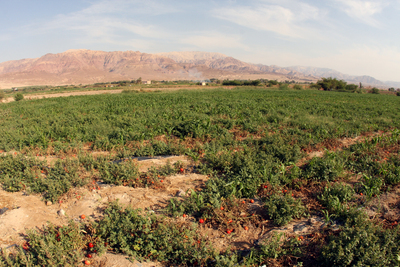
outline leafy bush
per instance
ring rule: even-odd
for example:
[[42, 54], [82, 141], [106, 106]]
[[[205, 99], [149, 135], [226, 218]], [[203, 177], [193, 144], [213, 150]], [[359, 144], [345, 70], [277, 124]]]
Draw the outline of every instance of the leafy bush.
[[391, 229], [385, 230], [378, 226], [374, 226], [371, 222], [366, 221], [353, 227], [349, 224], [347, 224], [338, 236], [331, 236], [329, 242], [323, 248], [321, 262], [323, 266], [399, 266], [400, 262], [400, 231], [399, 226], [392, 230]]
[[152, 215], [148, 215], [144, 212], [128, 208], [124, 209], [119, 206], [117, 202], [112, 202], [105, 211], [105, 217], [98, 223], [97, 234], [108, 243], [109, 246], [116, 252], [125, 253], [139, 260], [151, 259], [172, 264], [182, 264], [191, 266], [196, 265], [205, 265], [210, 258], [214, 258], [215, 252], [201, 237], [196, 235], [196, 225], [177, 224], [166, 219]]
[[330, 77], [328, 78], [323, 78], [317, 82], [317, 85], [319, 85], [319, 87], [324, 89], [326, 91], [338, 90], [342, 90], [346, 88], [347, 83], [343, 80], [338, 80], [335, 78]]
[[303, 87], [301, 85], [295, 84], [293, 87], [293, 89], [298, 90], [303, 90]]
[[370, 176], [364, 174], [362, 179], [359, 184], [359, 191], [366, 195], [368, 198], [372, 198], [373, 196], [381, 194], [380, 193], [380, 191], [384, 184], [384, 180], [380, 177], [376, 177]]
[[[67, 226], [59, 227], [50, 224], [40, 232], [32, 230], [28, 232], [27, 239], [28, 241], [16, 252], [7, 255], [2, 249], [0, 257], [0, 266], [76, 266], [78, 262], [80, 262], [84, 255], [83, 251], [85, 247], [86, 243], [83, 233], [83, 225], [75, 223], [71, 221]], [[105, 250], [97, 248], [99, 253]]]
[[380, 94], [380, 90], [379, 89], [374, 87], [374, 88], [371, 89], [371, 93], [374, 94]]
[[398, 96], [400, 96], [400, 91], [399, 91], [395, 94]]
[[119, 185], [126, 184], [133, 185], [136, 183], [136, 179], [139, 177], [138, 166], [134, 161], [130, 160], [125, 161], [121, 160], [120, 161], [107, 163], [100, 165], [98, 169], [99, 169], [100, 178], [106, 183], [114, 184]]
[[342, 174], [343, 169], [344, 165], [343, 161], [337, 154], [328, 152], [321, 158], [315, 157], [311, 159], [305, 167], [303, 173], [303, 177], [307, 179], [311, 179], [327, 181], [332, 181]]
[[337, 183], [332, 186], [329, 186], [325, 187], [318, 199], [326, 206], [330, 209], [334, 209], [333, 201], [331, 201], [335, 198], [337, 198], [340, 203], [344, 203], [350, 201], [354, 198], [355, 192], [353, 188], [349, 185], [340, 183]]
[[24, 99], [24, 95], [22, 93], [18, 93], [14, 96], [14, 100], [16, 101], [20, 101]]
[[266, 212], [269, 217], [275, 224], [280, 226], [285, 225], [291, 221], [291, 220], [296, 218], [300, 218], [306, 215], [306, 209], [302, 203], [301, 200], [297, 200], [288, 194], [283, 195], [273, 194], [264, 201], [264, 205], [266, 210]]
[[0, 92], [0, 102], [2, 102], [5, 97], [5, 93], [1, 91]]

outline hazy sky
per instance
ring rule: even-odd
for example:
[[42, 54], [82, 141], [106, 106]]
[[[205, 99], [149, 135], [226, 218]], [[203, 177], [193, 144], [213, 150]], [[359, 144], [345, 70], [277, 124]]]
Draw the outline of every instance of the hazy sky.
[[298, 65], [331, 68], [350, 75], [369, 75], [384, 81], [400, 81], [400, 0], [250, 0], [244, 1], [224, 0], [42, 0], [0, 0], [0, 62], [18, 59], [39, 57], [47, 53], [57, 53], [80, 48], [105, 51], [130, 50], [149, 53], [179, 51], [198, 51], [219, 52], [250, 63], [259, 63], [284, 67]]

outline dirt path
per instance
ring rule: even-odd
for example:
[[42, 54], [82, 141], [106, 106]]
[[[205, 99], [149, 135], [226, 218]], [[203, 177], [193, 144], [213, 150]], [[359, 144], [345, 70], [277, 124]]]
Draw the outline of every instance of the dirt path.
[[[69, 92], [62, 93], [46, 94], [40, 94], [24, 95], [25, 99], [29, 100], [47, 98], [63, 97], [74, 96], [90, 95], [109, 94], [115, 94], [120, 93], [124, 90], [120, 89], [122, 90], [109, 90], [89, 91]], [[5, 99], [4, 98], [3, 103], [7, 103], [15, 101], [13, 97], [9, 97]]]

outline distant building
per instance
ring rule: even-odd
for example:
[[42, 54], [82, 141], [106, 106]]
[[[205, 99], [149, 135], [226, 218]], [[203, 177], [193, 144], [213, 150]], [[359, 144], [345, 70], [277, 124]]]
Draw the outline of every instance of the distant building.
[[152, 83], [150, 79], [149, 81], [142, 81], [142, 84], [151, 84]]
[[201, 84], [202, 86], [206, 86], [208, 84], [206, 82], [202, 82]]

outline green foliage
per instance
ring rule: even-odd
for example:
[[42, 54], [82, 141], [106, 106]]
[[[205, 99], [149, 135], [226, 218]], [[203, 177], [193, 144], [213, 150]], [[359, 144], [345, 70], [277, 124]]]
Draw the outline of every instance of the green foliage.
[[202, 265], [208, 262], [210, 257], [214, 257], [215, 252], [201, 237], [196, 235], [196, 225], [177, 224], [164, 218], [151, 215], [147, 215], [144, 211], [136, 210], [129, 208], [123, 209], [114, 201], [105, 211], [105, 217], [98, 223], [97, 232], [99, 236], [107, 242], [110, 248], [117, 252], [124, 253], [139, 260], [157, 260], [161, 262], [167, 262], [171, 264], [181, 264], [193, 266], [195, 263]]
[[[335, 202], [344, 203], [345, 203], [354, 199], [355, 192], [353, 188], [349, 185], [341, 183], [336, 183], [332, 186], [329, 186], [325, 187], [319, 198], [320, 201], [331, 210], [335, 210]], [[337, 201], [334, 201], [335, 198], [337, 198]]]
[[345, 90], [354, 92], [359, 89], [359, 88], [360, 87], [355, 84], [348, 84], [345, 86]]
[[325, 91], [329, 91], [342, 90], [346, 89], [346, 87], [347, 83], [343, 80], [338, 80], [335, 78], [330, 77], [328, 78], [323, 78], [317, 82], [317, 85], [319, 85], [319, 87], [324, 89]]
[[60, 196], [68, 191], [72, 187], [82, 186], [89, 181], [86, 179], [82, 179], [78, 174], [78, 162], [73, 160], [62, 161], [58, 160], [52, 168], [45, 165], [45, 162], [31, 158], [27, 158], [21, 155], [15, 156], [7, 155], [0, 158], [0, 181], [3, 185], [4, 190], [11, 192], [17, 192], [25, 189], [37, 193], [42, 193], [45, 200], [56, 201]]
[[399, 96], [400, 96], [400, 91], [396, 92], [396, 95]]
[[267, 198], [264, 202], [265, 209], [267, 214], [271, 220], [273, 220], [274, 224], [281, 226], [285, 225], [294, 219], [298, 219], [306, 215], [306, 209], [299, 198], [298, 201], [288, 194], [282, 195], [277, 194], [273, 194]]
[[303, 87], [301, 85], [295, 84], [293, 87], [293, 89], [298, 90], [303, 90]]
[[316, 157], [312, 158], [305, 166], [302, 175], [304, 178], [309, 179], [319, 180], [326, 181], [332, 181], [341, 175], [343, 170], [344, 164], [342, 160], [338, 155], [334, 153], [330, 153], [327, 151], [323, 158]]
[[[19, 248], [15, 253], [7, 254], [2, 249], [2, 253], [0, 256], [0, 266], [76, 266], [77, 263], [80, 262], [84, 255], [83, 250], [85, 246], [84, 236], [82, 231], [83, 226], [70, 221], [67, 226], [59, 227], [50, 224], [41, 231], [30, 230], [27, 235], [27, 241], [22, 248]], [[100, 254], [105, 250], [96, 248]]]
[[374, 87], [374, 88], [371, 89], [371, 93], [374, 94], [380, 94], [380, 90], [379, 89]]
[[111, 162], [100, 165], [98, 169], [99, 170], [99, 174], [103, 182], [113, 184], [120, 185], [125, 184], [134, 185], [137, 181], [136, 179], [139, 177], [138, 166], [135, 162], [131, 160], [126, 160], [128, 161]]
[[20, 101], [24, 99], [24, 95], [21, 93], [17, 93], [16, 95], [15, 93], [14, 100], [16, 101]]
[[338, 236], [331, 236], [329, 242], [323, 247], [322, 252], [321, 265], [326, 266], [399, 266], [400, 262], [400, 233], [399, 228], [385, 230], [378, 226], [373, 225], [371, 222], [365, 221], [364, 222], [355, 226], [347, 224]]
[[258, 86], [262, 83], [261, 82], [260, 80], [228, 80], [224, 80], [222, 84], [222, 85], [229, 86]]
[[362, 179], [359, 184], [359, 191], [366, 195], [369, 199], [375, 196], [380, 194], [380, 191], [384, 184], [384, 181], [379, 177], [375, 177], [369, 176], [364, 174]]
[[0, 102], [2, 102], [5, 97], [5, 93], [1, 91], [0, 92]]

